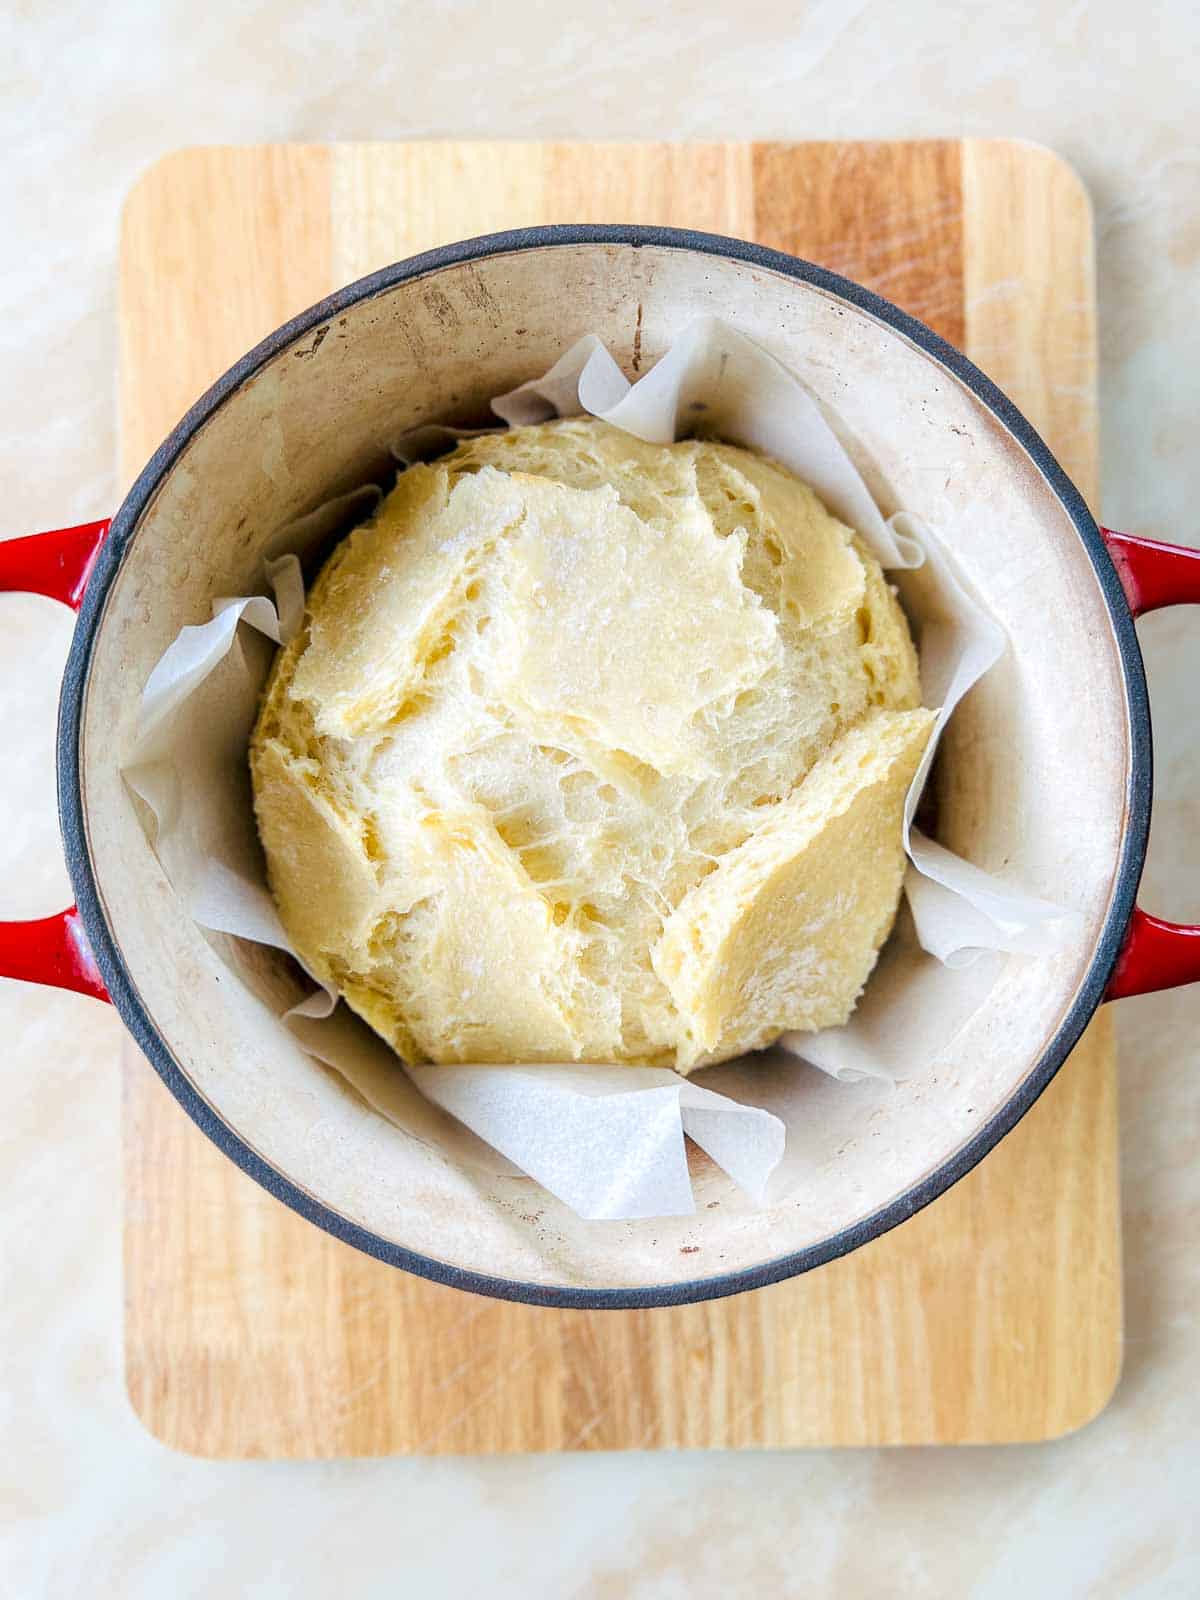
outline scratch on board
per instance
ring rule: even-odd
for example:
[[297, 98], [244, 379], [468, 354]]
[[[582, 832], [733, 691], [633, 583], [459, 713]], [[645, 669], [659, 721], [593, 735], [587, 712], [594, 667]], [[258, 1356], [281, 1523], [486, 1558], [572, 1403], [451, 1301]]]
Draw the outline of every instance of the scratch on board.
[[415, 1448], [418, 1452], [426, 1450], [446, 1435], [458, 1429], [464, 1421], [509, 1383], [515, 1375], [529, 1365], [546, 1346], [558, 1339], [558, 1330], [555, 1326], [547, 1335], [533, 1344], [519, 1360], [505, 1367], [466, 1404], [451, 1416], [447, 1418], [432, 1432], [421, 1439]]

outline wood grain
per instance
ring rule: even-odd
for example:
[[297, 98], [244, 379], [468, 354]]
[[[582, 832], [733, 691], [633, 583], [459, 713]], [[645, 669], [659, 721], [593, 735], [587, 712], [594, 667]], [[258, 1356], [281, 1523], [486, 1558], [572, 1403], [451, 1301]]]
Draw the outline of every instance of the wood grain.
[[[123, 487], [130, 482], [164, 436], [217, 377], [279, 323], [330, 292], [332, 272], [329, 193], [333, 158], [328, 148], [283, 145], [225, 154], [219, 162], [210, 149], [187, 149], [172, 154], [151, 167], [128, 196], [122, 216], [120, 256], [120, 474]], [[240, 265], [231, 276], [231, 259]]]
[[967, 226], [964, 283], [965, 348], [973, 360], [1008, 394], [1049, 443], [1070, 477], [1094, 506], [1099, 490], [1095, 260], [1093, 248], [1079, 249], [1074, 241], [1080, 233], [1092, 238], [1090, 197], [1074, 170], [1044, 147], [1021, 143], [966, 140], [962, 147], [962, 185]]
[[[669, 1447], [975, 1442], [1046, 1438], [1079, 1426], [1104, 1406], [1120, 1369], [1120, 1293], [1112, 1027], [1103, 1014], [1035, 1109], [974, 1173], [900, 1230], [818, 1273], [750, 1295], [689, 1308], [617, 1313], [554, 1312], [481, 1300], [386, 1269], [306, 1225], [245, 1178], [193, 1128], [131, 1045], [126, 1065], [126, 1368], [132, 1404], [149, 1429], [172, 1446], [207, 1456], [313, 1456]], [[122, 256], [122, 460], [128, 476], [183, 410], [242, 348], [337, 283], [444, 240], [528, 222], [580, 220], [667, 222], [751, 237], [805, 254], [879, 289], [967, 346], [1026, 409], [1087, 491], [1095, 486], [1095, 332], [1089, 207], [1074, 177], [1048, 153], [1021, 144], [913, 145], [384, 145], [183, 152], [148, 173], [126, 209]]]
[[756, 205], [755, 238], [766, 245], [809, 259], [862, 283], [912, 313], [960, 349], [964, 345], [964, 259], [960, 145], [950, 140], [901, 143], [833, 143], [805, 145], [803, 162], [797, 163], [794, 144], [763, 144], [753, 147], [753, 180]]

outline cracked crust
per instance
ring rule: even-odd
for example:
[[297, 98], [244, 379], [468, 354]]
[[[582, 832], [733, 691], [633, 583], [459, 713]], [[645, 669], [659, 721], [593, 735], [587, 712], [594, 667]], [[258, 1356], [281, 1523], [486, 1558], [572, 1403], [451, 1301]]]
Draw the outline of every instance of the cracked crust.
[[[690, 1066], [732, 1055], [785, 1029], [821, 1025], [847, 1016], [894, 916], [899, 891], [901, 775], [929, 735], [907, 623], [876, 561], [808, 488], [772, 462], [735, 447], [694, 441], [654, 447], [593, 420], [569, 420], [466, 440], [437, 464], [408, 468], [376, 514], [338, 548], [310, 592], [305, 628], [274, 665], [250, 749], [256, 809], [273, 891], [295, 947], [408, 1060], [597, 1060]], [[839, 912], [837, 936], [786, 917], [825, 885], [854, 879], [856, 909]], [[832, 761], [855, 828], [814, 833], [811, 800]], [[820, 996], [782, 982], [761, 930], [767, 924], [805, 972], [822, 939]], [[748, 914], [733, 891], [769, 844], [770, 916]], [[852, 738], [894, 755], [888, 771], [846, 768], [837, 753]], [[691, 912], [704, 905], [703, 927], [726, 930], [692, 956]], [[852, 855], [870, 835], [869, 872]]]

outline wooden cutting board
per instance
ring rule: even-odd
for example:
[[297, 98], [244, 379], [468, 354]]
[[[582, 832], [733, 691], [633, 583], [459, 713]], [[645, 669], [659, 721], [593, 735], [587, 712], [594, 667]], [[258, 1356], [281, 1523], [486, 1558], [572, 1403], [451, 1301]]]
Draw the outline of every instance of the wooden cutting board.
[[[1102, 1015], [1039, 1104], [970, 1177], [903, 1227], [856, 1254], [792, 1282], [707, 1305], [635, 1312], [562, 1312], [491, 1302], [393, 1271], [331, 1239], [272, 1200], [202, 1138], [131, 1045], [125, 1062], [126, 1356], [129, 1394], [146, 1427], [175, 1448], [212, 1457], [290, 1457], [670, 1447], [863, 1445], [1036, 1440], [1075, 1429], [1103, 1408], [1120, 1372], [1121, 1310], [1115, 1070], [1110, 1022]], [[1094, 503], [1097, 479], [1095, 302], [1090, 207], [1077, 177], [1048, 151], [1021, 143], [965, 141], [898, 144], [520, 145], [432, 143], [191, 150], [171, 156], [144, 175], [124, 211], [121, 260], [122, 475], [127, 482], [198, 393], [261, 335], [337, 286], [396, 259], [452, 239], [525, 224], [595, 221], [671, 224], [741, 236], [818, 261], [879, 290], [962, 347], [1017, 400]]]

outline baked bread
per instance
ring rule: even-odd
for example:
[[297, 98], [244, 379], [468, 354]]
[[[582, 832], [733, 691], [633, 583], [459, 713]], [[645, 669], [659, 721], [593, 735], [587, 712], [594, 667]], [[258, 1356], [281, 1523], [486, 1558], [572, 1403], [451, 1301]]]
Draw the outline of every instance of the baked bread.
[[438, 462], [408, 468], [374, 516], [339, 545], [311, 590], [303, 630], [276, 658], [250, 748], [256, 815], [281, 919], [301, 956], [410, 1062], [617, 1061], [692, 1067], [762, 1045], [784, 1030], [829, 1026], [849, 1016], [895, 915], [903, 870], [902, 801], [934, 721], [920, 706], [917, 661], [904, 616], [875, 559], [802, 482], [772, 462], [735, 446], [695, 441], [657, 447], [591, 419], [554, 422], [466, 440]]

